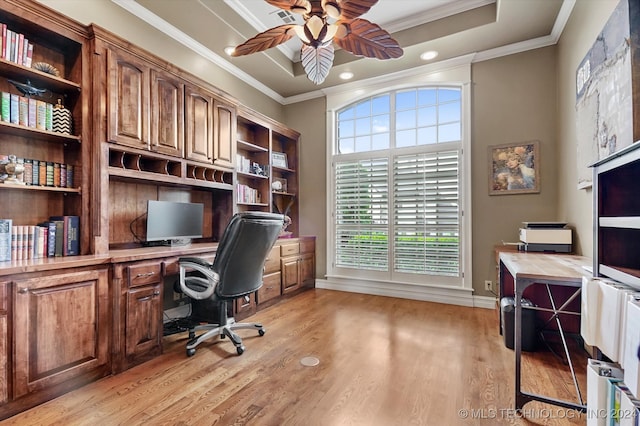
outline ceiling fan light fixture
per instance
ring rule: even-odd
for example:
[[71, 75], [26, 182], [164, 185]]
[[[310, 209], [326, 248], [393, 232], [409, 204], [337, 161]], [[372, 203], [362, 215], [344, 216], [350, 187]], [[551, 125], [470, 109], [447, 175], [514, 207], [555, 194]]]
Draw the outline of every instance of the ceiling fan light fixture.
[[324, 2], [323, 3], [323, 9], [328, 16], [334, 19], [339, 19], [339, 18], [341, 14], [341, 9], [336, 1], [326, 1]]
[[235, 51], [235, 46], [228, 46], [224, 48], [224, 50], [225, 54], [229, 56], [233, 56], [233, 54]]

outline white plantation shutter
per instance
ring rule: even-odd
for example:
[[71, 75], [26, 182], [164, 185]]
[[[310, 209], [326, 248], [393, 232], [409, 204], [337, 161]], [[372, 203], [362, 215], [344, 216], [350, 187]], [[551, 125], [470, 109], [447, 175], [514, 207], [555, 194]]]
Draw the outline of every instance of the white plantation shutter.
[[464, 286], [467, 246], [462, 245], [463, 225], [463, 170], [467, 160], [461, 153], [465, 145], [463, 123], [463, 89], [459, 86], [426, 86], [395, 90], [360, 99], [336, 111], [336, 127], [331, 188], [333, 201], [333, 221], [330, 232], [330, 248], [333, 258], [327, 276], [426, 286]]
[[387, 158], [350, 161], [335, 163], [335, 265], [341, 267], [387, 271], [389, 262], [389, 225], [388, 162]]
[[395, 157], [394, 163], [394, 249], [393, 253], [394, 271], [400, 272], [450, 276], [460, 276], [460, 243], [459, 152], [456, 150]]

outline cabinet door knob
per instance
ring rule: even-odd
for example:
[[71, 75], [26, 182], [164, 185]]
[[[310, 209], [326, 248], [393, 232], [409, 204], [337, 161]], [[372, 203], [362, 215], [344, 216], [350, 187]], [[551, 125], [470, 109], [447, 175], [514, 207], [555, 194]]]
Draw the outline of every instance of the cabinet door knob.
[[156, 291], [152, 294], [154, 294], [154, 296], [159, 296], [160, 295], [160, 291]]
[[27, 288], [20, 288], [18, 291], [19, 294], [24, 294], [28, 293], [29, 289]]

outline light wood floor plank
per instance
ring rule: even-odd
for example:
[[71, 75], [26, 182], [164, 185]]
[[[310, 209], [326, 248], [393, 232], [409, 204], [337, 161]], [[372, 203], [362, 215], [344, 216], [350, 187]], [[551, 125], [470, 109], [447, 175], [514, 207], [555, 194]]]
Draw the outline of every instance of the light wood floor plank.
[[[494, 311], [433, 303], [316, 289], [308, 291], [260, 312], [249, 320], [263, 322], [268, 331], [262, 338], [252, 331], [240, 331], [247, 350], [242, 356], [236, 356], [234, 346], [226, 340], [208, 342], [200, 346], [193, 358], [185, 355], [186, 334], [165, 338], [165, 350], [162, 356], [115, 376], [105, 378], [5, 421], [2, 425], [267, 425], [339, 426], [344, 425], [388, 426], [393, 425], [487, 425], [499, 424], [584, 425], [586, 417], [574, 411], [539, 403], [530, 403], [525, 406], [526, 421], [513, 412], [514, 355], [498, 333], [497, 316]], [[575, 401], [575, 392], [568, 368], [549, 351], [540, 350], [523, 357], [523, 389], [548, 396]], [[585, 359], [583, 355], [575, 360], [585, 400], [586, 396]], [[300, 361], [305, 356], [316, 356], [321, 362], [315, 367], [303, 366]]]

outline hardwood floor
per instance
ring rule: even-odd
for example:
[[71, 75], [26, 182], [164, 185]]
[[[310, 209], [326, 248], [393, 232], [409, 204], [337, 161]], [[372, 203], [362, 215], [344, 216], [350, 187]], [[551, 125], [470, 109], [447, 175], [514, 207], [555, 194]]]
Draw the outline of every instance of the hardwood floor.
[[[229, 340], [201, 344], [193, 358], [185, 355], [186, 334], [165, 338], [165, 351], [162, 356], [118, 375], [106, 378], [6, 420], [7, 425], [248, 425], [356, 425], [377, 426], [402, 425], [585, 424], [585, 415], [550, 405], [531, 403], [525, 405], [526, 420], [513, 412], [514, 353], [507, 348], [498, 332], [497, 311], [383, 297], [314, 289], [264, 310], [249, 319], [263, 322], [268, 332], [262, 338], [252, 331], [242, 330], [247, 352], [238, 357]], [[539, 351], [523, 357], [523, 390], [575, 401], [575, 391], [567, 368], [548, 351]], [[585, 359], [577, 361], [583, 396], [586, 400]], [[319, 358], [319, 365], [311, 367], [301, 365], [301, 359], [308, 356]]]

